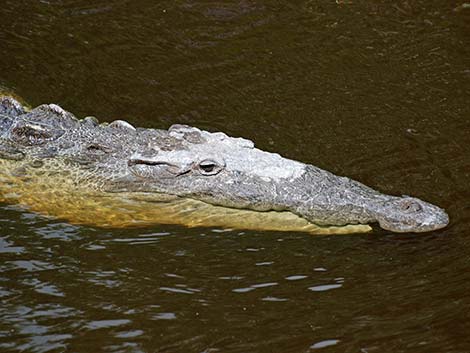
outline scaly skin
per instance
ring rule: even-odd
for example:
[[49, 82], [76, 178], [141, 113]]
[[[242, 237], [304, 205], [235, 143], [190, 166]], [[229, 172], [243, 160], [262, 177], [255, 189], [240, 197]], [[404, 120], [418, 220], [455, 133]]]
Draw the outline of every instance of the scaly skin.
[[[448, 217], [444, 210], [416, 198], [385, 195], [349, 178], [337, 176], [316, 167], [287, 159], [275, 154], [256, 149], [251, 141], [240, 138], [233, 138], [221, 133], [212, 133], [183, 125], [174, 125], [168, 130], [135, 128], [123, 120], [99, 125], [96, 119], [90, 117], [79, 120], [55, 104], [42, 105], [28, 112], [20, 103], [10, 97], [1, 97], [0, 102], [0, 158], [16, 161], [31, 160], [37, 169], [43, 168], [44, 161], [53, 159], [58, 173], [68, 173], [75, 183], [103, 192], [142, 192], [174, 195], [203, 201], [214, 205], [263, 211], [289, 211], [319, 225], [330, 225], [363, 224], [377, 222], [382, 228], [396, 232], [424, 232], [444, 228], [448, 223]], [[52, 163], [46, 163], [49, 169]]]

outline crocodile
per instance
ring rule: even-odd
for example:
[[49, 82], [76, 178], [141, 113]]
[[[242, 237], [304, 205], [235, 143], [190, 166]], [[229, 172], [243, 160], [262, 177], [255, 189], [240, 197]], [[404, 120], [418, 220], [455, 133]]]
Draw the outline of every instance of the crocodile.
[[137, 128], [122, 120], [100, 124], [94, 116], [79, 119], [56, 104], [44, 104], [30, 110], [13, 97], [4, 96], [0, 98], [0, 159], [3, 176], [18, 177], [24, 176], [25, 165], [40, 174], [45, 172], [50, 183], [59, 176], [54, 187], [60, 189], [63, 180], [73, 187], [109, 196], [139, 194], [157, 198], [167, 195], [180, 199], [187, 199], [231, 209], [249, 210], [258, 214], [265, 212], [287, 212], [318, 226], [340, 226], [376, 223], [383, 229], [394, 232], [427, 232], [445, 227], [450, 219], [443, 209], [414, 197], [386, 195], [350, 178], [335, 175], [323, 169], [255, 148], [254, 143], [248, 139], [231, 137], [221, 132], [210, 132], [186, 125], [172, 125], [169, 129]]

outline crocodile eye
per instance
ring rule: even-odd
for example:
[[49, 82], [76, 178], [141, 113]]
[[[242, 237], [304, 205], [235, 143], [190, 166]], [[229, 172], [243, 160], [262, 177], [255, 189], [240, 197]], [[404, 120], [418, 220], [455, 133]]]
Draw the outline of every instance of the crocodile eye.
[[222, 166], [218, 163], [212, 160], [206, 159], [208, 160], [204, 160], [199, 163], [198, 168], [201, 174], [206, 175], [214, 175], [218, 173], [222, 170], [223, 166]]

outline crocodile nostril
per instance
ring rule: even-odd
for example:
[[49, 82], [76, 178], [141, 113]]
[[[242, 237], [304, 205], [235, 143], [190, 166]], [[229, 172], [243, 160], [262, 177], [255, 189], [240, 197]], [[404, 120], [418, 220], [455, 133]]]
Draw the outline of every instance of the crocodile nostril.
[[407, 200], [403, 202], [402, 201], [401, 208], [402, 210], [408, 212], [417, 212], [422, 210], [422, 209], [421, 205], [417, 202], [412, 200]]

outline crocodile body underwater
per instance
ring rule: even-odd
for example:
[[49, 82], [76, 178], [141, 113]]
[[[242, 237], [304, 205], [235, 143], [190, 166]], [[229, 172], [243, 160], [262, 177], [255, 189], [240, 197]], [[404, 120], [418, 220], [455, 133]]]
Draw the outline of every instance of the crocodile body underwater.
[[[1, 192], [4, 200], [18, 198], [18, 202], [31, 205], [33, 209], [73, 220], [75, 214], [78, 223], [83, 223], [77, 211], [89, 208], [88, 216], [107, 212], [104, 200], [112, 200], [116, 220], [128, 218], [129, 222], [139, 223], [139, 217], [148, 222], [155, 215], [154, 223], [178, 223], [177, 218], [185, 225], [216, 225], [255, 229], [259, 219], [259, 229], [266, 223], [268, 229], [290, 230], [301, 229], [321, 229], [332, 226], [336, 231], [346, 226], [355, 231], [369, 230], [367, 224], [376, 222], [384, 229], [395, 232], [423, 232], [436, 230], [447, 226], [449, 218], [443, 209], [416, 198], [385, 195], [349, 178], [338, 176], [319, 168], [257, 149], [251, 140], [230, 137], [220, 132], [213, 133], [184, 125], [173, 125], [167, 130], [136, 128], [124, 121], [118, 120], [108, 124], [99, 124], [95, 118], [89, 117], [80, 120], [54, 103], [42, 105], [29, 111], [13, 97], [0, 97], [0, 162]], [[209, 205], [216, 206], [210, 216], [198, 222], [194, 219], [183, 221], [188, 209], [208, 209]], [[218, 212], [232, 214], [234, 218], [246, 218], [247, 223], [237, 221], [226, 224], [216, 216]], [[73, 204], [78, 194], [81, 201], [77, 207], [67, 206]], [[143, 204], [147, 214], [142, 217]], [[171, 206], [165, 209], [169, 197]], [[123, 210], [122, 214], [116, 213], [116, 208]], [[161, 210], [154, 215], [152, 209]]]

